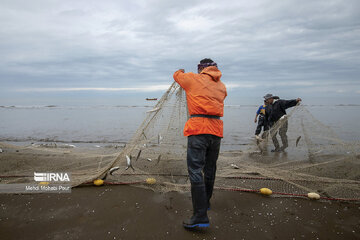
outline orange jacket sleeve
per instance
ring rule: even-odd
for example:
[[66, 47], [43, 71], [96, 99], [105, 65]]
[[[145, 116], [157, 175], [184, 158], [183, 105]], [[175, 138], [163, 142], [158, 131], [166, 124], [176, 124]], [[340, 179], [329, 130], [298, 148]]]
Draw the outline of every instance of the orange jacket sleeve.
[[183, 72], [179, 70], [175, 72], [173, 76], [174, 80], [185, 90], [188, 90], [190, 88], [191, 82], [194, 79], [192, 75], [194, 74], [192, 73], [183, 73]]

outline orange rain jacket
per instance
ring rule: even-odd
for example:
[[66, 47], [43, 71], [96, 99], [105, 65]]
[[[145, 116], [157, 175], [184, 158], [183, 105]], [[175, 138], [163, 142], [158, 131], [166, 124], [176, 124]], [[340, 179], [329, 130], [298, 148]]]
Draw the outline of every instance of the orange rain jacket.
[[[205, 67], [199, 75], [191, 72], [185, 73], [179, 70], [174, 73], [173, 78], [186, 92], [187, 101], [189, 113], [191, 115], [197, 114], [223, 116], [224, 100], [227, 95], [226, 87], [220, 80], [222, 73], [216, 66]], [[223, 137], [223, 121], [219, 119], [214, 119], [202, 117], [191, 117], [186, 123], [184, 129], [184, 136], [204, 134], [210, 134]]]

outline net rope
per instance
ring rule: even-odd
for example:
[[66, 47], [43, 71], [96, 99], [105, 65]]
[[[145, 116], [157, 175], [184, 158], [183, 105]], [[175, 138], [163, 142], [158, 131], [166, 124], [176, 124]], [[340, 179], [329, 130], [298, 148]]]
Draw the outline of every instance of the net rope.
[[[260, 142], [254, 141], [246, 151], [237, 151], [221, 152], [217, 165], [217, 178], [215, 184], [217, 188], [238, 189], [258, 189], [266, 187], [278, 192], [293, 194], [306, 194], [310, 192], [316, 192], [325, 197], [348, 198], [360, 198], [360, 172], [358, 144], [342, 141], [331, 128], [325, 125], [315, 118], [305, 106], [297, 105], [289, 111], [286, 119], [278, 121], [271, 132], [264, 135], [265, 139]], [[188, 117], [185, 92], [175, 81], [152, 110], [148, 112], [143, 122], [131, 140], [112, 166], [119, 166], [120, 170], [109, 177], [109, 181], [137, 182], [149, 177], [157, 178], [157, 185], [142, 185], [158, 191], [189, 191], [190, 184], [187, 176], [186, 155], [187, 138], [183, 136], [183, 128]], [[289, 124], [287, 133], [289, 145], [285, 152], [277, 153], [270, 152], [272, 145], [272, 137], [285, 123]], [[127, 165], [126, 156], [131, 157], [131, 164], [134, 168], [125, 170]]]
[[[358, 142], [347, 142], [340, 139], [331, 128], [316, 119], [304, 105], [298, 105], [288, 111], [287, 118], [276, 123], [272, 131], [265, 133], [262, 142], [254, 139], [246, 150], [240, 150], [240, 142], [238, 151], [222, 151], [217, 162], [217, 172], [215, 184], [216, 189], [255, 191], [265, 187], [269, 188], [274, 192], [291, 195], [303, 195], [309, 192], [316, 192], [327, 198], [360, 199], [360, 159]], [[90, 183], [95, 179], [104, 178], [108, 184], [130, 184], [163, 192], [172, 191], [190, 191], [190, 185], [187, 171], [186, 158], [187, 138], [183, 136], [183, 128], [189, 117], [184, 90], [175, 81], [151, 110], [147, 112], [143, 121], [131, 139], [120, 153], [114, 154], [90, 154], [73, 152], [62, 149], [38, 149], [35, 155], [33, 147], [13, 147], [2, 144], [1, 147], [7, 147], [7, 151], [20, 151], [10, 162], [6, 152], [0, 155], [0, 183], [19, 183], [32, 181], [34, 171], [70, 172], [72, 177], [71, 185], [76, 186], [86, 183]], [[272, 138], [283, 125], [288, 123], [288, 147], [284, 152], [274, 153], [269, 150], [273, 147]], [[156, 178], [156, 184], [145, 184], [148, 178]], [[118, 167], [112, 174], [108, 174], [109, 168]]]

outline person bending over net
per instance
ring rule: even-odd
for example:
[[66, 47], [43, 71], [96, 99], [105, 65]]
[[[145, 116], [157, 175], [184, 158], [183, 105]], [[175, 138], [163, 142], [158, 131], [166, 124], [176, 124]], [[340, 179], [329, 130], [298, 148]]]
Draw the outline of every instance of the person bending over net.
[[207, 215], [207, 211], [210, 207], [210, 199], [212, 195], [214, 185], [216, 170], [216, 164], [219, 153], [221, 139], [223, 136], [223, 121], [219, 118], [223, 116], [224, 100], [227, 95], [226, 87], [220, 80], [222, 75], [221, 71], [217, 68], [217, 64], [210, 59], [207, 58], [200, 61], [198, 65], [198, 75], [191, 72], [187, 73], [182, 69], [175, 72], [173, 76], [174, 80], [185, 90], [186, 94], [188, 109], [190, 116], [184, 127], [184, 136], [188, 136], [187, 157], [187, 162], [189, 177], [191, 185], [191, 192], [193, 207], [193, 215], [190, 219], [183, 222], [184, 228], [203, 227], [209, 227], [209, 220]]
[[[265, 94], [264, 98], [267, 104], [265, 112], [266, 119], [269, 124], [270, 128], [270, 133], [275, 149], [271, 150], [273, 152], [280, 152], [284, 150], [288, 147], [288, 140], [286, 135], [288, 128], [288, 123], [286, 113], [286, 109], [295, 106], [302, 100], [299, 98], [292, 100], [284, 100], [270, 94]], [[276, 136], [278, 131], [283, 145], [280, 147], [279, 143]]]

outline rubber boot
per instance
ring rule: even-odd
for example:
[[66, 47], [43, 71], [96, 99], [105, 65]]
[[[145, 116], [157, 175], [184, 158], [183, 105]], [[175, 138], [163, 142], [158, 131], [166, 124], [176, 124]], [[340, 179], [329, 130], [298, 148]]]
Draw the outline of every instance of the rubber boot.
[[280, 135], [283, 146], [279, 149], [282, 151], [284, 151], [288, 146], [288, 140], [286, 132], [287, 132], [288, 127], [288, 123], [287, 120], [279, 130], [279, 135]]
[[200, 184], [202, 185], [193, 186], [191, 187], [191, 191], [193, 206], [193, 215], [190, 219], [183, 222], [183, 224], [184, 228], [191, 229], [197, 227], [209, 227], [209, 220], [207, 214], [207, 198], [204, 184]]
[[288, 146], [287, 136], [286, 135], [283, 137], [282, 138], [283, 145], [280, 149], [280, 151], [284, 151]]
[[207, 198], [207, 210], [210, 210], [211, 209], [210, 200], [212, 196], [213, 193], [214, 181], [209, 181], [205, 180], [205, 186]]
[[285, 150], [288, 146], [289, 145], [284, 145], [278, 150], [281, 151], [285, 151]]
[[283, 150], [280, 148], [274, 148], [276, 149], [272, 149], [271, 152], [281, 152]]

